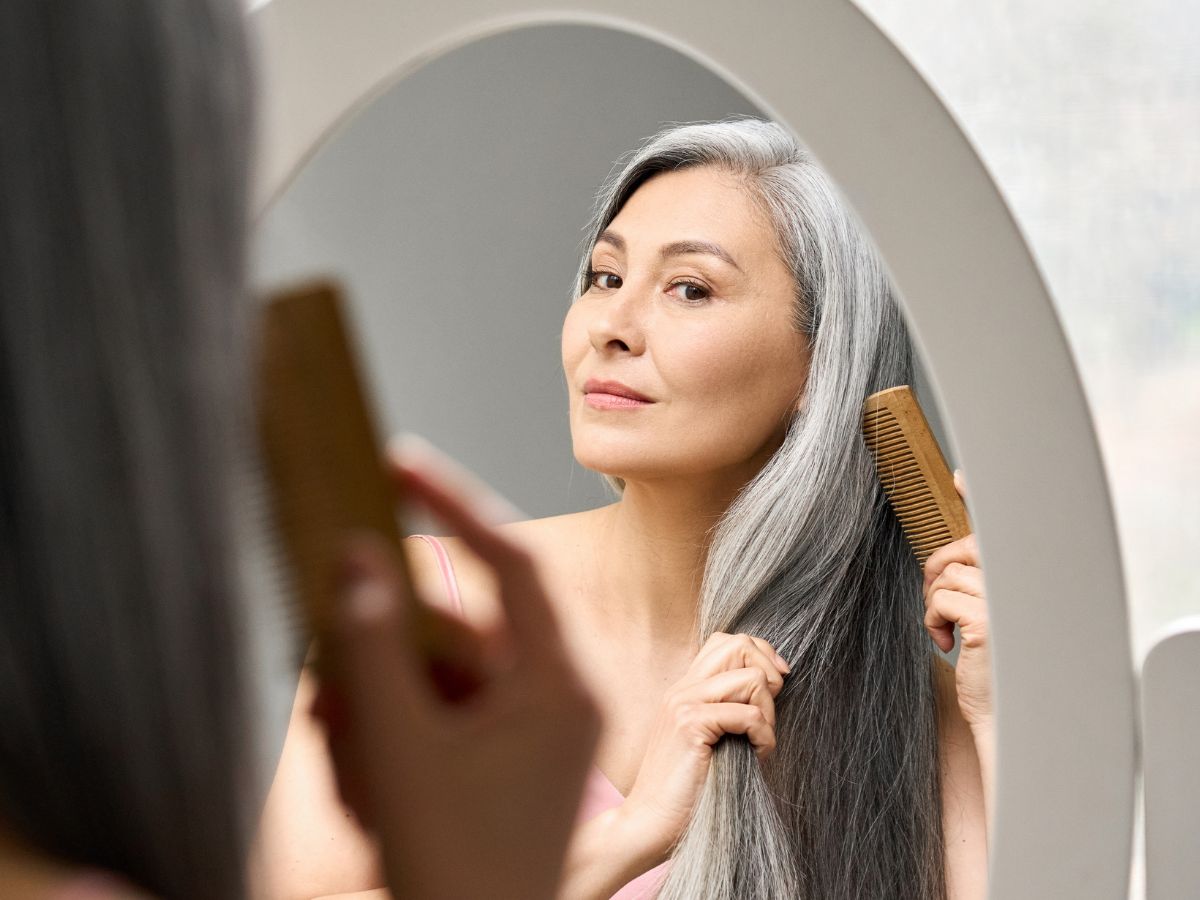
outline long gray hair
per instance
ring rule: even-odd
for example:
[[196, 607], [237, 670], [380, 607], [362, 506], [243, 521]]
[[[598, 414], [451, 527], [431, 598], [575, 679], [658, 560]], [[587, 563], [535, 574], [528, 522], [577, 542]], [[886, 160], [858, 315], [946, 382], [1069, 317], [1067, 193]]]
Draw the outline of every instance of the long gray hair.
[[233, 0], [6, 0], [0, 6], [0, 537], [0, 822], [54, 858], [117, 872], [160, 897], [243, 897], [252, 731], [243, 674], [229, 490], [245, 382], [242, 355], [243, 278], [251, 115], [242, 4]]
[[631, 195], [655, 174], [696, 166], [715, 166], [737, 176], [769, 215], [795, 284], [795, 327], [811, 339], [811, 365], [800, 408], [779, 450], [741, 491], [712, 533], [699, 603], [700, 641], [717, 632], [745, 632], [769, 641], [793, 667], [777, 700], [777, 751], [761, 765], [744, 737], [728, 735], [718, 743], [704, 792], [674, 855], [660, 898], [671, 900], [702, 898], [846, 900], [932, 900], [945, 895], [933, 644], [924, 630], [921, 573], [875, 475], [860, 432], [861, 403], [872, 392], [912, 380], [912, 350], [882, 262], [828, 179], [785, 129], [773, 123], [744, 119], [669, 127], [631, 154], [600, 192], [578, 281], [580, 293], [588, 287], [591, 248]]

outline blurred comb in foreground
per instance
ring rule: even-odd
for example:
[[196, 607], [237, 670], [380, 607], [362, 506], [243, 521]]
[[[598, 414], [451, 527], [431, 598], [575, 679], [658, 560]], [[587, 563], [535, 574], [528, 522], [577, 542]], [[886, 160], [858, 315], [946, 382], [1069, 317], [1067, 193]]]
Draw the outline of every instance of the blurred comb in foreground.
[[310, 638], [317, 640], [317, 666], [324, 667], [319, 640], [328, 630], [339, 585], [339, 566], [346, 539], [355, 533], [370, 532], [382, 537], [391, 547], [408, 595], [418, 643], [435, 681], [446, 697], [454, 699], [471, 692], [475, 680], [447, 661], [454, 641], [441, 618], [417, 599], [401, 541], [396, 485], [386, 472], [378, 438], [343, 315], [340, 289], [330, 281], [315, 281], [272, 296], [262, 312], [258, 367], [258, 426], [277, 532], [286, 557], [294, 597], [302, 611]]
[[921, 566], [935, 550], [969, 534], [971, 530], [965, 507], [955, 487], [953, 476], [911, 388], [903, 385], [872, 394], [864, 402], [862, 424], [865, 441], [874, 458], [879, 479]]

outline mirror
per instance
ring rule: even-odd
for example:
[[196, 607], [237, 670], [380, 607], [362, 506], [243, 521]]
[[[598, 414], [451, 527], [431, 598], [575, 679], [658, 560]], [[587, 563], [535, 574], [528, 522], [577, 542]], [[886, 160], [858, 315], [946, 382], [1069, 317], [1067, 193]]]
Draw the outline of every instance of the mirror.
[[[504, 33], [449, 52], [379, 93], [324, 143], [262, 217], [256, 237], [255, 280], [266, 286], [318, 273], [333, 272], [347, 285], [383, 431], [420, 433], [475, 472], [532, 518], [556, 515], [610, 503], [613, 496], [596, 473], [578, 466], [572, 455], [559, 343], [593, 197], [616, 160], [666, 124], [765, 114], [722, 79], [688, 58], [635, 35], [593, 26], [551, 25]], [[923, 406], [952, 465], [956, 458], [926, 378], [917, 380]]]
[[758, 112], [732, 88], [694, 63], [640, 38], [592, 26], [546, 26], [502, 34], [448, 53], [382, 92], [323, 146], [261, 220], [257, 272], [264, 284], [328, 270], [347, 282], [384, 430], [421, 433], [477, 473], [530, 516], [547, 516], [608, 502], [599, 476], [577, 467], [571, 453], [559, 341], [593, 195], [617, 158], [666, 123]]
[[[571, 169], [583, 155], [560, 161], [579, 190], [564, 259], [545, 253], [530, 295], [555, 310], [547, 355], [520, 360], [520, 385], [546, 385], [553, 404], [533, 407], [554, 425], [562, 399], [554, 328], [566, 302], [588, 196], [615, 156], [654, 130], [661, 119], [707, 119], [758, 109], [794, 128], [836, 179], [875, 238], [896, 280], [970, 476], [975, 523], [985, 550], [999, 703], [1001, 777], [992, 853], [992, 897], [1114, 897], [1125, 891], [1132, 803], [1132, 687], [1115, 539], [1095, 441], [1066, 347], [1034, 265], [987, 174], [940, 104], [896, 50], [845, 0], [817, 0], [802, 5], [769, 2], [752, 18], [720, 6], [646, 9], [625, 2], [596, 2], [556, 21], [583, 37], [559, 58], [550, 47], [519, 60], [541, 80], [508, 116], [474, 110], [497, 129], [473, 145], [470, 133], [436, 150], [419, 135], [417, 167], [442, 157], [503, 182], [511, 173], [489, 159], [526, 132], [502, 124], [519, 120], [569, 78], [591, 51], [611, 40], [632, 42], [601, 62], [602, 80], [583, 81], [579, 98], [626, 121], [625, 102], [646, 92], [646, 83], [630, 85], [626, 98], [608, 85], [629, 75], [632, 46], [642, 41], [649, 57], [709, 84], [705, 94], [666, 97], [679, 107], [654, 110], [585, 168]], [[380, 374], [398, 357], [389, 334], [400, 308], [412, 334], [449, 333], [451, 348], [413, 347], [410, 353], [442, 372], [471, 372], [479, 351], [525, 341], [511, 318], [490, 319], [494, 332], [463, 340], [471, 306], [459, 299], [450, 319], [435, 320], [435, 305], [408, 298], [439, 297], [438, 285], [453, 283], [460, 299], [490, 288], [454, 268], [476, 258], [453, 244], [431, 249], [412, 285], [390, 284], [379, 255], [419, 253], [411, 230], [390, 242], [335, 235], [334, 225], [394, 212], [396, 199], [428, 207], [425, 237], [450, 231], [449, 215], [472, 226], [478, 198], [457, 180], [416, 179], [390, 201], [367, 189], [338, 210], [338, 188], [317, 185], [316, 170], [344, 151], [347, 163], [363, 161], [358, 126], [392, 103], [403, 110], [400, 91], [454, 60], [453, 47], [486, 58], [488, 41], [528, 41], [548, 18], [516, 1], [490, 13], [350, 3], [333, 22], [301, 4], [278, 0], [259, 10], [266, 60], [268, 130], [259, 195], [281, 198], [264, 219], [261, 273], [280, 276], [299, 262], [338, 267], [330, 248], [337, 243], [362, 264], [346, 274], [360, 307], [371, 370]], [[520, 443], [530, 432], [479, 406], [491, 429], [472, 428], [443, 403], [423, 412], [406, 406], [416, 393], [402, 368], [374, 376], [387, 427], [424, 431], [536, 516], [597, 500], [569, 469], [556, 478], [554, 461], [526, 482], [493, 468], [493, 447], [509, 437], [513, 455], [541, 453]], [[519, 203], [502, 212], [501, 231], [478, 244], [486, 252], [536, 247], [530, 198], [514, 191]], [[277, 223], [272, 218], [294, 201], [282, 188], [294, 176], [295, 204], [306, 194], [322, 211], [316, 221]], [[1051, 608], [1079, 629], [1069, 646], [1030, 626]], [[413, 97], [407, 113], [450, 132], [459, 108], [430, 106]], [[412, 131], [381, 118], [377, 126], [385, 141], [400, 141]], [[313, 175], [300, 165], [339, 123], [342, 133], [311, 161]], [[508, 189], [549, 183], [521, 175], [514, 166]], [[605, 140], [585, 120], [580, 145]], [[457, 99], [467, 110], [491, 85]], [[409, 76], [396, 90], [378, 94], [398, 73]], [[1067, 586], [1054, 576], [1065, 569], [1081, 575]], [[1083, 794], [1093, 799], [1085, 815], [1075, 805]], [[547, 449], [546, 459], [571, 458]]]

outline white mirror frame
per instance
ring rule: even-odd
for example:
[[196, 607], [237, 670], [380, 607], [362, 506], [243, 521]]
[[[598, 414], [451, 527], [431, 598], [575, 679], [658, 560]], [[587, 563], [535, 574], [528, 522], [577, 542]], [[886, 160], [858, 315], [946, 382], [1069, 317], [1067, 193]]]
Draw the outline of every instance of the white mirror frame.
[[593, 24], [624, 30], [658, 41], [721, 75], [775, 119], [791, 126], [839, 184], [876, 241], [896, 282], [968, 477], [972, 512], [985, 561], [997, 679], [1000, 766], [992, 836], [990, 896], [1004, 900], [1127, 898], [1135, 785], [1134, 674], [1117, 539], [1100, 453], [1081, 385], [1047, 290], [1021, 234], [981, 161], [942, 103], [895, 46], [848, 0], [762, 0], [747, 4], [694, 0], [555, 0], [551, 9], [530, 0], [269, 0], [252, 10], [261, 52], [263, 127], [255, 210], [260, 215], [322, 143], [378, 92], [437, 55], [502, 31], [549, 23]]

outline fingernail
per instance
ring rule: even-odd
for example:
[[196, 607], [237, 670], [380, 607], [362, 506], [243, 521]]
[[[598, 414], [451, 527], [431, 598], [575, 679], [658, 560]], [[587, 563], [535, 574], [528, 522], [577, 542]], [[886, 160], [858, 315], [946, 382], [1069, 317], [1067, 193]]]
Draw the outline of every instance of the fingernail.
[[426, 459], [437, 456], [437, 451], [430, 442], [418, 434], [410, 432], [404, 432], [393, 435], [387, 442], [387, 452], [393, 459], [402, 462], [417, 458]]
[[790, 665], [783, 657], [776, 653], [776, 659], [778, 663], [782, 666], [785, 673], [790, 673], [791, 669]]

